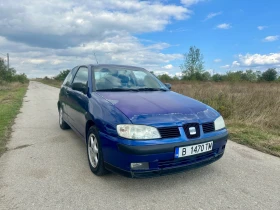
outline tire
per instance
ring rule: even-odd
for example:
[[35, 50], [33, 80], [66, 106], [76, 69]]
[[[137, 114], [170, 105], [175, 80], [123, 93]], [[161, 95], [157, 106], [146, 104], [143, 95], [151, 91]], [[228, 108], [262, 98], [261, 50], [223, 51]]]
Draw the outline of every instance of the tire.
[[63, 110], [60, 106], [59, 111], [59, 124], [61, 129], [64, 130], [71, 128], [70, 127], [63, 119]]
[[105, 169], [104, 164], [103, 153], [99, 135], [97, 128], [94, 126], [93, 126], [88, 130], [87, 139], [87, 155], [90, 169], [95, 175], [100, 176], [107, 174], [109, 172]]

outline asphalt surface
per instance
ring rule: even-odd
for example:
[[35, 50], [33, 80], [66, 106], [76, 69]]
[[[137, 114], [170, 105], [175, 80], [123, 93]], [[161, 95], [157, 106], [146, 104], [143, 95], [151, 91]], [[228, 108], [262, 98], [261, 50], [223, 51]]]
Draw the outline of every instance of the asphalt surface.
[[56, 106], [59, 89], [48, 86], [35, 82], [30, 82], [29, 89], [25, 98], [22, 109], [15, 122], [11, 139], [8, 145], [8, 150], [0, 159], [0, 209], [117, 209], [255, 209], [280, 209], [280, 159], [228, 141], [225, 154], [222, 159], [208, 166], [178, 174], [146, 179], [131, 179], [112, 174], [102, 177], [97, 177], [92, 174], [88, 166], [85, 143], [71, 130], [64, 131], [59, 128], [58, 121], [58, 112]]

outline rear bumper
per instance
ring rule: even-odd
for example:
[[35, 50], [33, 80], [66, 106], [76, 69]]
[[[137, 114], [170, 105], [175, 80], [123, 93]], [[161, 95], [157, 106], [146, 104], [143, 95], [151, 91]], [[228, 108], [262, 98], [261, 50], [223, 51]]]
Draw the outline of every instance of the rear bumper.
[[[117, 141], [112, 142], [108, 137], [103, 136], [104, 143], [103, 148], [105, 167], [109, 170], [128, 177], [139, 178], [158, 176], [175, 173], [203, 166], [216, 161], [223, 156], [228, 137], [227, 131], [224, 132], [212, 137], [189, 141], [183, 141], [175, 143], [155, 145], [135, 146], [121, 144]], [[177, 147], [188, 146], [202, 143], [212, 141], [213, 141], [213, 147], [212, 151], [192, 156], [181, 158], [175, 158], [175, 148]], [[145, 170], [133, 170], [129, 167], [131, 163], [138, 163], [141, 162], [149, 162], [149, 169]]]

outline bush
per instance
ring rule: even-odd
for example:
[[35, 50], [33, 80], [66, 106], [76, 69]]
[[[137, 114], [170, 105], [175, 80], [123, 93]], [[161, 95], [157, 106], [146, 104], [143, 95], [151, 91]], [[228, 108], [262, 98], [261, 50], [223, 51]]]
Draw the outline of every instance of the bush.
[[267, 81], [275, 81], [277, 78], [277, 72], [275, 68], [270, 68], [264, 72], [261, 77], [262, 80]]
[[60, 81], [64, 81], [64, 80], [67, 76], [69, 74], [70, 70], [64, 70], [62, 71], [58, 74], [58, 75], [54, 77], [54, 79]]
[[23, 83], [28, 82], [28, 78], [27, 77], [24, 73], [22, 74], [17, 74], [15, 69], [13, 68], [11, 68], [7, 69], [7, 67], [4, 62], [4, 60], [0, 58], [0, 82], [1, 80], [0, 84], [4, 82], [2, 81], [9, 82], [19, 82]]

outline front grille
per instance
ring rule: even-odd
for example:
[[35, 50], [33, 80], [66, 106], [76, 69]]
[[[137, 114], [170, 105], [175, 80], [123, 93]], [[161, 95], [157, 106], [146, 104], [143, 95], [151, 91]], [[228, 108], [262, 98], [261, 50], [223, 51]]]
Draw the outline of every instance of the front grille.
[[[187, 137], [187, 138], [192, 139], [192, 138], [196, 138], [200, 137], [200, 131], [199, 124], [197, 123], [190, 123], [183, 125], [183, 128]], [[189, 129], [191, 128], [194, 127], [195, 129], [195, 134], [191, 134]]]
[[169, 161], [159, 161], [158, 163], [158, 167], [162, 169], [165, 168], [167, 168], [181, 166], [194, 164], [198, 162], [199, 162], [215, 157], [215, 156], [218, 152], [219, 148], [218, 148], [216, 149], [215, 149], [210, 152], [205, 153], [193, 156], [192, 156], [185, 158], [180, 158]]
[[178, 129], [178, 127], [165, 127], [161, 128], [158, 128], [158, 130], [161, 136], [161, 138], [173, 138], [180, 137], [179, 127]]
[[214, 122], [209, 122], [211, 123], [206, 123], [202, 124], [203, 132], [206, 133], [212, 132], [216, 130], [215, 129]]

